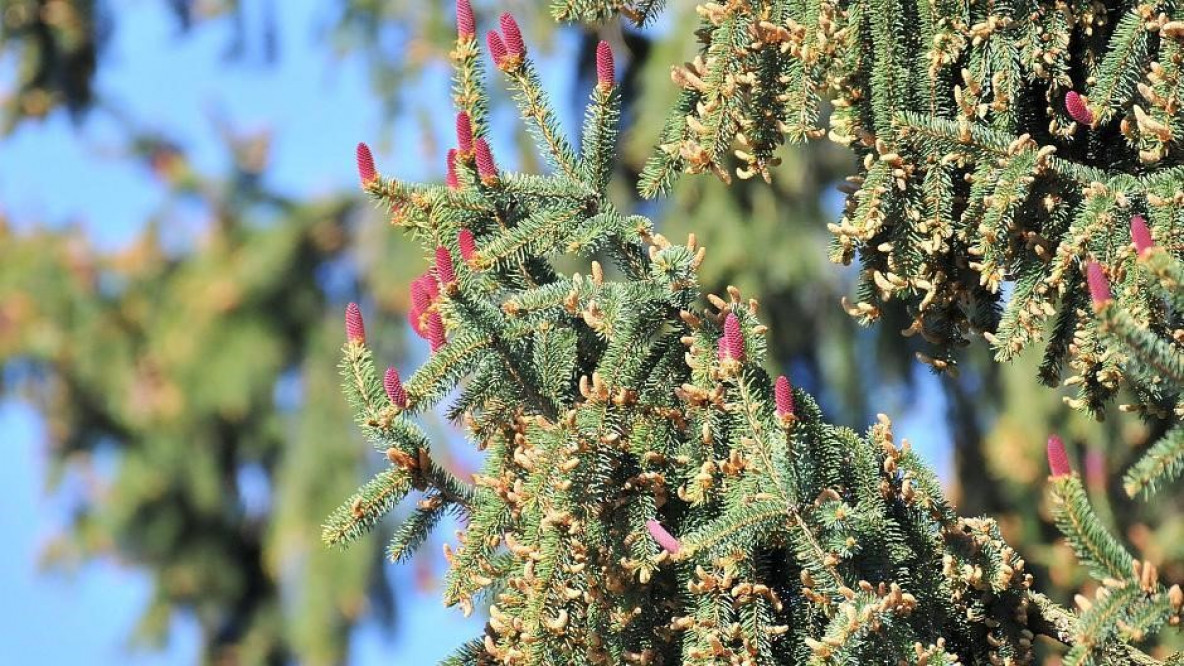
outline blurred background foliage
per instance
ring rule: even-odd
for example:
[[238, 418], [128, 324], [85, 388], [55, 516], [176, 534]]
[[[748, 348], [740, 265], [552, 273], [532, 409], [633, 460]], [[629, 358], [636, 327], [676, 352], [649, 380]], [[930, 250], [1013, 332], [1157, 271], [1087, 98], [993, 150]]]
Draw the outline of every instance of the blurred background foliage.
[[[0, 60], [12, 74], [0, 79], [1, 149], [25, 127], [65, 113], [81, 124], [93, 113], [118, 120], [122, 158], [142, 163], [146, 181], [167, 188], [169, 203], [145, 220], [126, 220], [142, 232], [118, 250], [97, 249], [79, 229], [56, 220], [7, 220], [0, 203], [0, 358], [4, 390], [30, 400], [48, 421], [51, 486], [70, 474], [85, 480], [67, 529], [45, 549], [49, 564], [110, 556], [150, 572], [155, 589], [136, 636], [156, 644], [167, 638], [173, 612], [189, 611], [198, 619], [205, 661], [228, 663], [339, 663], [347, 658], [349, 629], [366, 613], [398, 621], [379, 541], [344, 553], [324, 551], [318, 542], [319, 522], [377, 461], [369, 457], [351, 425], [335, 374], [342, 304], [365, 293], [372, 345], [384, 359], [406, 359], [417, 352], [405, 344], [406, 285], [424, 263], [353, 190], [297, 196], [266, 186], [273, 136], [266, 130], [243, 134], [219, 124], [229, 167], [224, 174], [198, 170], [158, 122], [136, 121], [94, 81], [107, 62], [104, 45], [137, 2], [85, 0], [0, 0]], [[670, 198], [654, 203], [637, 200], [633, 186], [675, 96], [669, 70], [694, 54], [694, 3], [673, 3], [654, 25], [641, 31], [616, 23], [555, 29], [542, 0], [475, 2], [480, 26], [489, 26], [502, 10], [521, 17], [532, 48], [544, 50], [549, 81], [565, 86], [567, 127], [576, 128], [590, 86], [595, 42], [607, 38], [619, 55], [628, 130], [617, 169], [617, 196], [656, 220], [662, 233], [677, 239], [693, 231], [709, 251], [702, 278], [719, 293], [730, 283], [760, 300], [774, 362], [821, 399], [830, 419], [862, 429], [879, 411], [911, 418], [964, 512], [994, 515], [1052, 595], [1066, 601], [1085, 579], [1052, 528], [1044, 499], [1044, 438], [1055, 429], [1073, 443], [1096, 505], [1154, 562], [1184, 562], [1180, 506], [1126, 501], [1118, 479], [1135, 451], [1153, 435], [1135, 419], [1115, 412], [1103, 424], [1088, 421], [1035, 381], [1037, 354], [1005, 367], [992, 364], [984, 344], [965, 349], [959, 377], [933, 377], [915, 360], [903, 312], [888, 312], [878, 328], [859, 329], [838, 302], [854, 290], [855, 270], [828, 264], [826, 223], [836, 219], [843, 199], [835, 187], [854, 167], [847, 151], [822, 141], [791, 152], [769, 185], [756, 179], [727, 186], [707, 177], [683, 180]], [[435, 156], [434, 166], [404, 162], [382, 166], [387, 174], [441, 178], [453, 118], [446, 98], [418, 93], [426, 83], [445, 77], [454, 32], [451, 2], [332, 0], [312, 42], [328, 58], [360, 58], [391, 130], [380, 140]], [[224, 67], [240, 66], [245, 43], [259, 43], [265, 62], [286, 57], [275, 46], [281, 0], [171, 0], [180, 38], [210, 30], [224, 36]], [[506, 152], [525, 141], [521, 124], [501, 108], [493, 141], [500, 158], [525, 170], [539, 168]], [[182, 208], [196, 205], [208, 213], [195, 241], [173, 248], [167, 234]], [[96, 475], [93, 458], [115, 452], [115, 473]], [[350, 145], [326, 159], [350, 172]], [[265, 19], [244, 21], [248, 9]]]

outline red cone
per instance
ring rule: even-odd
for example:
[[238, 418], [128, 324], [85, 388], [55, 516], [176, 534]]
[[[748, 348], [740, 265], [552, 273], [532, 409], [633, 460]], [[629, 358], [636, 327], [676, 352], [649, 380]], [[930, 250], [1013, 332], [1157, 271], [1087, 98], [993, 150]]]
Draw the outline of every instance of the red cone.
[[474, 13], [471, 5], [470, 0], [457, 0], [456, 7], [456, 17], [458, 38], [466, 41], [475, 38], [475, 22]]
[[1047, 455], [1051, 476], [1056, 477], [1068, 475], [1072, 472], [1064, 442], [1058, 435], [1054, 434], [1049, 436], [1047, 443]]
[[508, 56], [507, 48], [500, 34], [495, 31], [491, 30], [487, 32], [486, 38], [487, 46], [495, 65], [500, 68]]
[[1095, 261], [1090, 261], [1087, 265], [1087, 282], [1092, 301], [1095, 307], [1102, 305], [1112, 300], [1112, 296], [1109, 283], [1100, 265]]
[[447, 187], [454, 190], [459, 189], [460, 185], [458, 175], [456, 169], [457, 149], [450, 149], [447, 154], [446, 177], [446, 183]]
[[456, 281], [455, 272], [451, 255], [447, 248], [443, 246], [437, 246], [435, 253], [435, 270], [438, 281], [443, 288]]
[[1137, 251], [1138, 255], [1142, 256], [1155, 245], [1145, 219], [1140, 215], [1134, 215], [1130, 221], [1131, 235]]
[[468, 114], [463, 111], [457, 114], [455, 124], [458, 146], [460, 152], [464, 154], [471, 153], [472, 149], [473, 133], [471, 120]]
[[347, 341], [351, 343], [364, 344], [366, 339], [363, 319], [359, 307], [356, 303], [350, 302], [346, 310], [345, 321], [347, 336]]
[[427, 336], [430, 346], [432, 352], [438, 351], [446, 342], [446, 336], [444, 326], [441, 318], [438, 312], [431, 312], [428, 317], [426, 327]]
[[1075, 91], [1069, 91], [1065, 96], [1064, 100], [1065, 108], [1068, 113], [1076, 122], [1087, 126], [1092, 125], [1094, 118], [1092, 111], [1088, 107], [1084, 99], [1080, 94]]
[[508, 55], [512, 57], [521, 57], [525, 54], [526, 48], [520, 29], [514, 17], [509, 13], [504, 13], [499, 17], [499, 21]]
[[474, 236], [471, 230], [466, 228], [459, 231], [458, 236], [458, 245], [463, 260], [467, 263], [473, 260], [476, 254], [476, 245]]
[[775, 386], [775, 403], [777, 416], [782, 417], [795, 414], [795, 407], [791, 383], [786, 376], [782, 375], [776, 379]]
[[474, 142], [474, 146], [479, 176], [483, 182], [489, 182], [497, 179], [498, 172], [497, 167], [488, 144], [484, 138], [477, 138]]
[[672, 554], [676, 554], [681, 550], [681, 545], [677, 539], [672, 535], [656, 520], [650, 520], [645, 523], [648, 531], [654, 540], [664, 549]]
[[356, 147], [356, 161], [359, 178], [364, 189], [371, 181], [376, 180], [377, 174], [373, 157], [369, 147], [364, 142], [359, 142]]
[[600, 41], [597, 46], [596, 53], [596, 66], [598, 85], [602, 90], [608, 90], [614, 87], [615, 83], [615, 66], [613, 53], [609, 44], [605, 41]]
[[405, 409], [407, 405], [407, 396], [402, 384], [399, 374], [396, 368], [392, 367], [387, 368], [384, 378], [384, 386], [386, 393], [392, 404], [401, 409]]
[[734, 313], [729, 312], [725, 319], [724, 330], [725, 353], [730, 359], [743, 362], [745, 359], [745, 353], [744, 340], [741, 331], [740, 322]]

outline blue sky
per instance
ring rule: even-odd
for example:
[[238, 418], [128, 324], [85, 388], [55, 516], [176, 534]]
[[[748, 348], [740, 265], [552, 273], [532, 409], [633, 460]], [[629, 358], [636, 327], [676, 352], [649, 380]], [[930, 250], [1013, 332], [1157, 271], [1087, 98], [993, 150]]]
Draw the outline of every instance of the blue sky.
[[[196, 166], [207, 174], [223, 171], [226, 158], [209, 118], [218, 113], [240, 130], [269, 128], [274, 133], [273, 164], [265, 176], [281, 191], [309, 196], [355, 186], [351, 147], [359, 140], [405, 136], [420, 131], [407, 120], [386, 127], [361, 60], [332, 58], [317, 34], [335, 3], [283, 0], [279, 18], [280, 56], [275, 64], [264, 64], [259, 44], [249, 41], [243, 58], [230, 65], [222, 57], [231, 36], [228, 21], [182, 35], [164, 4], [130, 0], [111, 1], [119, 19], [97, 84], [101, 93], [135, 121], [160, 130], [184, 144]], [[28, 406], [10, 399], [0, 403], [0, 435], [10, 453], [0, 471], [0, 531], [9, 543], [0, 552], [0, 627], [0, 663], [179, 664], [195, 662], [198, 646], [193, 621], [181, 615], [174, 619], [173, 641], [162, 651], [126, 653], [125, 639], [151, 591], [144, 574], [105, 560], [68, 572], [38, 572], [39, 549], [64, 519], [64, 500], [45, 494], [42, 422]], [[138, 164], [120, 158], [119, 132], [109, 119], [97, 112], [79, 129], [61, 115], [25, 128], [0, 144], [0, 209], [19, 226], [35, 222], [78, 223], [102, 248], [120, 247], [136, 234], [140, 222], [165, 205], [167, 193]], [[444, 609], [432, 593], [404, 593], [400, 621], [391, 640], [380, 627], [364, 623], [354, 634], [352, 658], [355, 664], [429, 664], [478, 631], [475, 622], [459, 623], [459, 612]], [[909, 438], [948, 475], [943, 399], [932, 380], [925, 378], [916, 404], [898, 419], [898, 436]], [[439, 177], [436, 155], [422, 155], [395, 141], [375, 141], [378, 162], [406, 178]], [[446, 101], [447, 79], [444, 71], [424, 81], [416, 95]], [[570, 85], [557, 68], [544, 68], [545, 78], [560, 100], [570, 98], [561, 86]], [[260, 1], [247, 1], [247, 35], [259, 35]], [[396, 568], [394, 585], [401, 590], [415, 590], [410, 567]], [[0, 81], [10, 80], [12, 63], [0, 63]], [[883, 395], [875, 403], [901, 404], [899, 395]]]
[[[359, 140], [373, 141], [379, 162], [390, 165], [397, 150], [376, 138], [412, 128], [386, 127], [362, 63], [354, 58], [336, 59], [318, 41], [317, 28], [326, 24], [325, 11], [336, 4], [308, 0], [284, 0], [279, 17], [280, 56], [275, 64], [264, 64], [258, 44], [248, 42], [244, 57], [230, 64], [221, 57], [231, 37], [226, 20], [182, 36], [165, 4], [117, 0], [118, 22], [97, 84], [100, 92], [136, 121], [182, 142], [198, 169], [210, 174], [224, 171], [227, 157], [210, 122], [213, 112], [228, 119], [237, 130], [271, 129], [273, 164], [266, 175], [272, 186], [284, 192], [309, 196], [355, 187], [352, 146]], [[198, 648], [195, 622], [181, 615], [174, 619], [173, 639], [163, 652], [126, 652], [126, 639], [148, 599], [151, 585], [144, 574], [109, 561], [94, 562], [71, 572], [39, 572], [39, 551], [65, 518], [65, 500], [45, 494], [42, 422], [29, 406], [10, 399], [0, 403], [0, 434], [10, 455], [0, 470], [0, 533], [7, 535], [8, 547], [0, 550], [0, 625], [0, 663], [177, 664], [194, 663]], [[0, 208], [18, 227], [47, 221], [54, 224], [77, 223], [103, 248], [116, 248], [133, 238], [143, 220], [166, 204], [167, 192], [137, 163], [120, 158], [120, 138], [114, 123], [99, 111], [78, 128], [61, 114], [25, 127], [0, 145]], [[392, 640], [380, 626], [362, 624], [352, 642], [354, 664], [431, 663], [480, 630], [472, 620], [461, 624], [459, 611], [445, 609], [432, 593], [417, 593], [410, 567], [396, 568], [394, 586], [401, 590], [403, 609]], [[396, 168], [405, 177], [434, 177], [413, 154]], [[259, 35], [259, 2], [247, 2], [248, 35]], [[447, 78], [427, 84], [427, 93], [446, 100]]]

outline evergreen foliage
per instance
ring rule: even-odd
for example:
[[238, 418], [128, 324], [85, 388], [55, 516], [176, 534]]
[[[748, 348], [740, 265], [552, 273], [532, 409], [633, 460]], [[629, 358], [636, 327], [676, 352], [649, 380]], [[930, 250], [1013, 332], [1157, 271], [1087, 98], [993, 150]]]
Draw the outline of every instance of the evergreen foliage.
[[[1084, 264], [1093, 258], [1114, 271], [1130, 260], [1124, 222], [1142, 212], [1168, 252], [1179, 257], [1180, 153], [1175, 135], [1184, 128], [1178, 86], [1184, 25], [1174, 5], [1128, 3], [1072, 4], [1039, 1], [1022, 4], [788, 1], [701, 4], [701, 55], [672, 73], [682, 93], [671, 112], [661, 142], [642, 175], [641, 190], [650, 195], [666, 191], [679, 174], [710, 171], [725, 179], [770, 176], [781, 144], [824, 135], [852, 149], [861, 160], [842, 220], [830, 227], [836, 238], [832, 258], [847, 264], [859, 256], [863, 285], [848, 311], [865, 323], [880, 319], [887, 301], [906, 302], [918, 333], [934, 347], [922, 358], [941, 371], [955, 365], [955, 350], [976, 332], [990, 339], [999, 360], [1012, 359], [1036, 339], [1047, 343], [1041, 379], [1055, 384], [1066, 360], [1081, 394], [1072, 404], [1096, 412], [1112, 394], [1122, 372], [1098, 362], [1098, 320], [1076, 314], [1085, 301]], [[1161, 304], [1139, 292], [1121, 295], [1122, 307], [1166, 318]], [[828, 133], [822, 127], [823, 99], [833, 100]], [[612, 3], [587, 2], [584, 14], [611, 8]], [[999, 291], [1005, 282], [1015, 282], [1008, 298]]]
[[[993, 520], [960, 518], [942, 495], [936, 479], [906, 444], [896, 445], [886, 416], [863, 435], [827, 424], [810, 395], [764, 373], [767, 328], [758, 322], [758, 304], [733, 288], [701, 305], [697, 273], [706, 253], [693, 236], [680, 246], [655, 233], [648, 218], [622, 213], [607, 197], [604, 163], [613, 157], [620, 90], [602, 73], [590, 97], [580, 152], [561, 133], [512, 17], [486, 37], [494, 63], [504, 73], [551, 172], [540, 177], [497, 170], [484, 138], [451, 156], [445, 185], [419, 185], [371, 175], [371, 163], [358, 167], [364, 187], [433, 258], [427, 276], [435, 282], [412, 326], [438, 321], [431, 359], [402, 386], [406, 399], [387, 397], [364, 336], [348, 335], [342, 367], [345, 388], [364, 434], [392, 464], [330, 517], [322, 533], [327, 544], [346, 544], [367, 530], [396, 500], [414, 489], [422, 494], [419, 513], [401, 527], [389, 551], [397, 558], [423, 539], [441, 511], [454, 510], [466, 520], [446, 583], [445, 600], [470, 612], [478, 600], [490, 603], [487, 629], [445, 664], [637, 663], [1033, 663], [1033, 638], [1040, 633], [1069, 645], [1072, 663], [1160, 663], [1130, 645], [1181, 616], [1179, 588], [1160, 586], [1154, 565], [1137, 561], [1098, 523], [1063, 451], [1058, 452], [1053, 488], [1059, 524], [1082, 559], [1106, 581], [1096, 600], [1076, 617], [1034, 592], [1022, 558], [1004, 542]], [[471, 486], [441, 470], [414, 418], [457, 390], [452, 413], [487, 457]], [[475, 33], [462, 28], [454, 53], [456, 104], [480, 138], [488, 133]], [[1103, 298], [1089, 330], [1116, 346], [1123, 339], [1172, 370], [1170, 351], [1136, 319], [1123, 319]], [[887, 100], [907, 93], [880, 83]], [[1029, 169], [1049, 157], [1032, 153]]]
[[[271, 284], [288, 284], [295, 300], [326, 298], [308, 279], [329, 275], [335, 289], [341, 267], [357, 263], [374, 308], [399, 316], [407, 310], [405, 243], [366, 225], [353, 237], [352, 203], [298, 193], [266, 191], [273, 162], [255, 141], [232, 147], [236, 156], [254, 162], [244, 171], [240, 162], [227, 159], [225, 174], [199, 173], [170, 142], [142, 134], [133, 108], [89, 85], [96, 72], [127, 65], [106, 46], [119, 31], [146, 20], [117, 4], [75, 0], [54, 1], [54, 14], [28, 8], [49, 3], [0, 0], [1, 52], [19, 71], [13, 86], [0, 92], [8, 142], [41, 136], [37, 118], [69, 111], [118, 111], [128, 157], [144, 159], [142, 173], [163, 176], [176, 190], [147, 220], [120, 220], [146, 229], [126, 251], [110, 254], [85, 246], [82, 229], [28, 233], [7, 229], [0, 239], [5, 260], [0, 267], [0, 356], [8, 389], [23, 395], [47, 421], [48, 488], [56, 490], [61, 479], [91, 478], [91, 460], [124, 460], [124, 450], [183, 448], [224, 420], [219, 409], [195, 409], [196, 394], [234, 394], [205, 373], [249, 360], [259, 347], [195, 340], [190, 354], [162, 371], [169, 395], [187, 406], [186, 435], [164, 441], [153, 421], [125, 418], [132, 396], [98, 414], [73, 409], [134, 383], [143, 359], [162, 343], [163, 330], [236, 337], [241, 320], [233, 317], [214, 327], [190, 325], [222, 287], [202, 291], [197, 285], [222, 285], [232, 260], [277, 255], [271, 245], [322, 251], [314, 269], [299, 254], [264, 262]], [[196, 586], [160, 595], [128, 639], [158, 645], [177, 636], [174, 615], [201, 606], [204, 617], [227, 619], [215, 630], [213, 618], [198, 643], [207, 657], [229, 654], [247, 636], [255, 648], [235, 652], [241, 660], [285, 654], [308, 664], [344, 660], [349, 629], [368, 609], [385, 622], [391, 612], [376, 554], [364, 545], [345, 557], [309, 544], [309, 521], [317, 522], [356, 481], [359, 453], [345, 434], [334, 371], [324, 367], [325, 324], [321, 307], [295, 310], [271, 307], [257, 319], [271, 332], [309, 341], [291, 347], [281, 372], [257, 370], [252, 386], [278, 382], [276, 395], [287, 395], [298, 372], [302, 401], [299, 414], [284, 413], [259, 389], [249, 417], [228, 420], [232, 440], [263, 443], [201, 470], [231, 482], [219, 497], [218, 520], [191, 523], [174, 493], [144, 494], [143, 474], [157, 476], [151, 487], [190, 484], [196, 469], [137, 467], [134, 474], [115, 471], [78, 500], [76, 515], [45, 551], [46, 563], [62, 567], [114, 556], [157, 581], [204, 579], [206, 572], [191, 573], [198, 563], [225, 574], [234, 584]], [[865, 412], [859, 384], [839, 380], [853, 375], [854, 361], [835, 354], [817, 353], [806, 342], [817, 338], [849, 339], [855, 330], [841, 312], [830, 314], [819, 283], [808, 278], [826, 264], [810, 261], [787, 267], [774, 256], [796, 246], [780, 233], [784, 226], [816, 219], [813, 192], [831, 169], [814, 166], [809, 180], [783, 183], [782, 193], [728, 191], [704, 180], [705, 191], [669, 204], [663, 215], [671, 227], [691, 225], [712, 241], [714, 261], [705, 275], [710, 284], [765, 285], [765, 314], [770, 321], [810, 320], [791, 337], [772, 341], [776, 359], [793, 354], [822, 367], [841, 398], [827, 406], [843, 415]], [[452, 46], [451, 7], [433, 3], [381, 3], [341, 0], [317, 27], [317, 48], [345, 50], [367, 61], [377, 91], [402, 109], [431, 100], [400, 94]], [[265, 3], [221, 0], [146, 9], [148, 25], [163, 11], [165, 32], [182, 29], [169, 44], [181, 49], [189, 37], [223, 45], [233, 67], [239, 54], [253, 59], [275, 34]], [[681, 40], [628, 34], [631, 51], [618, 69], [622, 87], [641, 76], [666, 80], [663, 51]], [[239, 229], [221, 240], [176, 255], [173, 231], [189, 227], [194, 205]], [[749, 234], [761, 233], [771, 253], [755, 263], [718, 228], [697, 221], [735, 219], [750, 207], [767, 211], [776, 205], [776, 215], [752, 217]], [[245, 517], [235, 477], [244, 469], [271, 490], [270, 500]], [[145, 541], [172, 543], [181, 538], [233, 557], [178, 561], [184, 549], [152, 546], [166, 555], [146, 557]], [[613, 179], [631, 173], [651, 140], [645, 131], [631, 137], [636, 156], [610, 164]], [[145, 514], [183, 516], [185, 534], [131, 521]], [[268, 614], [230, 612], [249, 588]], [[86, 101], [55, 87], [64, 80], [86, 82]], [[94, 321], [117, 321], [125, 311], [135, 313], [132, 324], [95, 331]], [[93, 49], [97, 60], [62, 57], [66, 47]], [[102, 371], [77, 372], [77, 357], [102, 360]], [[547, 15], [522, 24], [527, 35], [552, 26]], [[104, 427], [112, 413], [127, 431], [112, 438]], [[382, 37], [394, 31], [409, 38], [394, 51]], [[59, 220], [14, 219], [16, 230]], [[52, 75], [25, 79], [41, 65], [56, 67]], [[94, 5], [104, 9], [75, 30], [74, 19], [91, 14]], [[639, 72], [652, 43], [655, 55], [644, 75]], [[479, 1], [476, 12], [486, 18], [496, 7]], [[263, 543], [261, 548], [234, 548], [233, 540]], [[83, 267], [91, 278], [68, 279]], [[383, 351], [401, 344], [387, 335]], [[170, 46], [150, 55], [167, 60]], [[41, 306], [30, 307], [27, 294], [35, 294]], [[821, 251], [826, 232], [812, 238]], [[296, 321], [272, 330], [269, 322]], [[567, 99], [555, 111], [568, 113]], [[664, 105], [655, 95], [646, 104]], [[826, 288], [837, 294], [837, 279]]]

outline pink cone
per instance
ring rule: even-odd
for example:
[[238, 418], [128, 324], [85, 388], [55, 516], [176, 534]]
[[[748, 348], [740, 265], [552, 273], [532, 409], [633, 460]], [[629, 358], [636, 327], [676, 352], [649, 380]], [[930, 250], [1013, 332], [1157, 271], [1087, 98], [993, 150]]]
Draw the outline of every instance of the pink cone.
[[607, 42], [602, 40], [598, 43], [596, 51], [596, 69], [598, 82], [598, 86], [604, 90], [608, 90], [614, 87], [615, 83], [615, 66], [613, 53], [610, 46]]
[[1141, 256], [1155, 246], [1145, 219], [1140, 215], [1134, 215], [1130, 221], [1130, 226], [1132, 239], [1136, 247], [1137, 253]]
[[1068, 475], [1072, 472], [1064, 442], [1058, 435], [1054, 434], [1049, 436], [1047, 443], [1047, 455], [1051, 476], [1056, 477], [1064, 476]]
[[457, 0], [456, 7], [456, 17], [458, 38], [465, 41], [475, 38], [475, 19], [470, 0]]
[[429, 314], [426, 325], [427, 338], [432, 352], [438, 351], [446, 342], [446, 335], [442, 320], [438, 312], [433, 312]]
[[363, 319], [359, 307], [356, 303], [350, 302], [346, 309], [345, 321], [347, 337], [347, 341], [351, 343], [364, 344], [366, 339]]
[[734, 360], [743, 362], [745, 359], [745, 348], [739, 320], [734, 313], [729, 312], [725, 319], [724, 330], [724, 338], [727, 356]]
[[512, 57], [520, 57], [524, 55], [526, 50], [525, 44], [519, 27], [513, 15], [507, 12], [498, 17], [508, 55]]
[[664, 549], [672, 554], [677, 554], [681, 548], [679, 541], [664, 528], [661, 523], [656, 520], [651, 519], [646, 522], [646, 526], [652, 538]]
[[455, 124], [459, 152], [467, 154], [472, 152], [473, 133], [471, 120], [468, 114], [463, 111], [457, 114]]
[[479, 176], [484, 181], [492, 180], [496, 179], [498, 174], [497, 167], [488, 144], [483, 137], [479, 137], [474, 142], [474, 147]]
[[476, 254], [476, 245], [474, 236], [471, 230], [464, 228], [458, 234], [458, 245], [463, 260], [467, 263], [472, 261]]
[[392, 404], [401, 409], [405, 409], [407, 405], [407, 396], [396, 367], [388, 367], [384, 377], [384, 386], [386, 393]]
[[411, 283], [411, 294], [412, 306], [409, 315], [411, 319], [413, 329], [421, 338], [426, 338], [427, 334], [423, 322], [423, 316], [431, 307], [435, 299], [436, 287], [435, 279], [429, 275], [422, 275]]
[[359, 178], [363, 187], [365, 187], [377, 177], [377, 174], [373, 157], [369, 147], [364, 142], [359, 142], [356, 147], [356, 161]]
[[502, 64], [508, 56], [507, 48], [500, 34], [495, 31], [491, 30], [487, 32], [486, 38], [487, 46], [495, 65], [500, 68]]
[[446, 159], [447, 163], [446, 168], [446, 183], [447, 187], [453, 190], [459, 189], [460, 185], [458, 175], [456, 169], [457, 149], [449, 149]]
[[782, 375], [776, 379], [775, 386], [775, 403], [777, 416], [782, 417], [795, 414], [795, 407], [791, 383], [786, 376]]
[[456, 281], [456, 277], [452, 257], [448, 249], [443, 246], [437, 246], [435, 253], [435, 259], [436, 275], [439, 282], [443, 287]]
[[435, 279], [431, 276], [426, 274], [419, 277], [411, 283], [411, 297], [413, 308], [421, 314], [429, 309], [433, 303], [437, 294], [437, 289]]
[[1077, 122], [1087, 126], [1092, 125], [1094, 117], [1084, 100], [1076, 91], [1070, 91], [1065, 94], [1064, 102], [1066, 110], [1070, 116]]
[[717, 339], [717, 359], [721, 361], [726, 360], [728, 357], [726, 337], [722, 336]]
[[1099, 306], [1112, 300], [1112, 296], [1109, 283], [1099, 263], [1091, 260], [1087, 265], [1087, 282], [1092, 301], [1095, 306]]

